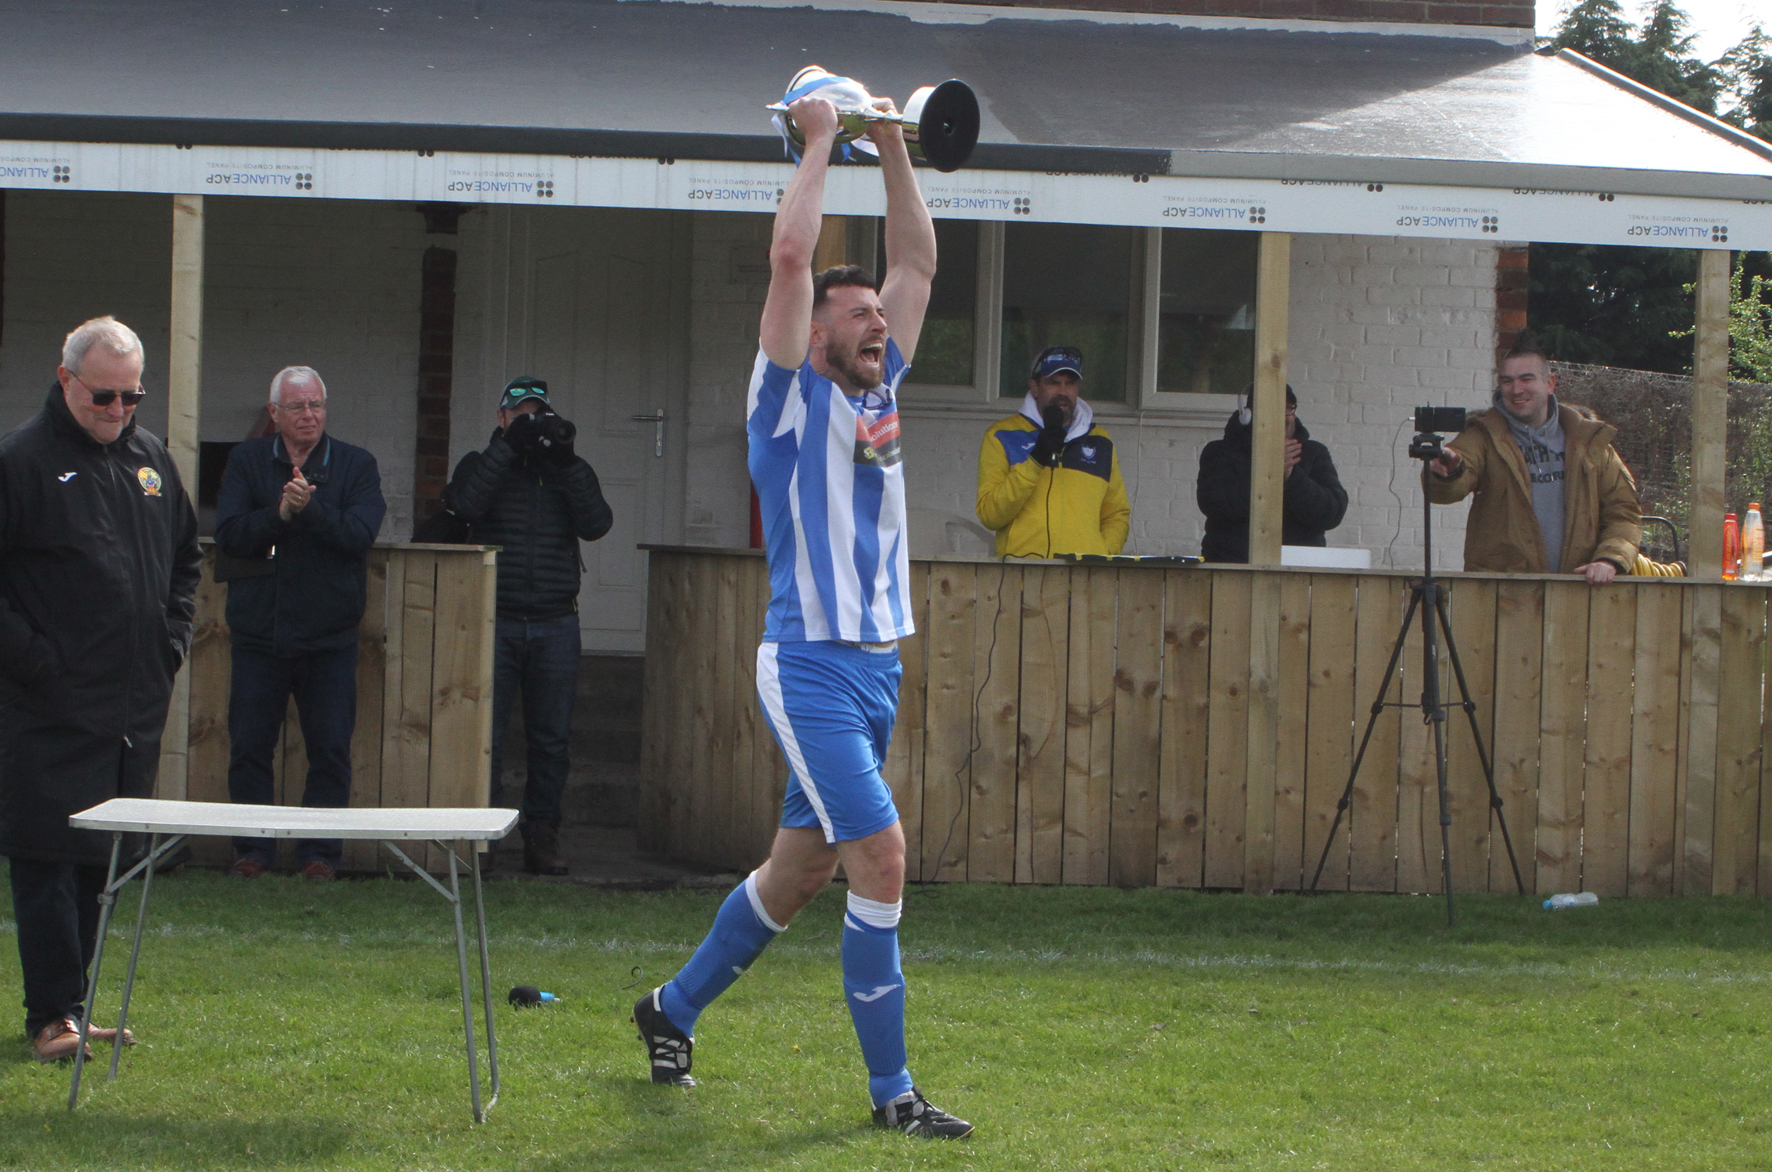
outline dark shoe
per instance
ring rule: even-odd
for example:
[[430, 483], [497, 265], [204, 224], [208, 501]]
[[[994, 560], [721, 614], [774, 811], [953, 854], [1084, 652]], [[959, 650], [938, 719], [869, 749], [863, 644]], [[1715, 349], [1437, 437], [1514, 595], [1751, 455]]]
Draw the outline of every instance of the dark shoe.
[[256, 855], [243, 855], [234, 863], [229, 872], [229, 876], [245, 879], [257, 878], [269, 869], [268, 862]]
[[336, 873], [334, 868], [322, 860], [313, 860], [306, 864], [301, 871], [302, 876], [307, 879], [323, 881], [331, 881], [336, 879]]
[[524, 868], [531, 874], [555, 876], [564, 876], [569, 874], [568, 864], [558, 854], [558, 836], [556, 828], [540, 822], [530, 822], [523, 825], [522, 832], [524, 843]]
[[900, 1130], [909, 1136], [924, 1138], [963, 1138], [973, 1131], [973, 1124], [936, 1109], [914, 1085], [911, 1090], [874, 1109], [873, 1121], [878, 1126]]
[[685, 1035], [670, 1022], [660, 1004], [660, 989], [654, 989], [635, 1004], [630, 1020], [638, 1027], [640, 1039], [648, 1047], [651, 1064], [651, 1081], [655, 1084], [694, 1087], [696, 1083], [691, 1074], [693, 1039]]
[[[78, 1023], [70, 1017], [46, 1025], [33, 1040], [33, 1053], [38, 1062], [48, 1064], [74, 1058], [80, 1044]], [[88, 1045], [85, 1058], [91, 1060], [92, 1054]]]

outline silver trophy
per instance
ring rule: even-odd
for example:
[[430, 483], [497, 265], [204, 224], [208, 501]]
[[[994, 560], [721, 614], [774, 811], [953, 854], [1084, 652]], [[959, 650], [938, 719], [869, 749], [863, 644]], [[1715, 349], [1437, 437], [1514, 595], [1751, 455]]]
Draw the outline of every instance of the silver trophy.
[[797, 159], [806, 142], [787, 110], [791, 102], [814, 95], [830, 101], [836, 108], [839, 125], [837, 142], [875, 155], [877, 151], [865, 134], [869, 124], [880, 120], [900, 123], [910, 155], [927, 160], [938, 172], [953, 172], [965, 164], [976, 145], [980, 127], [980, 112], [975, 94], [964, 82], [953, 80], [915, 90], [900, 114], [887, 114], [873, 107], [874, 98], [862, 83], [832, 74], [813, 64], [800, 70], [793, 78], [782, 100], [765, 107], [775, 113], [774, 122]]

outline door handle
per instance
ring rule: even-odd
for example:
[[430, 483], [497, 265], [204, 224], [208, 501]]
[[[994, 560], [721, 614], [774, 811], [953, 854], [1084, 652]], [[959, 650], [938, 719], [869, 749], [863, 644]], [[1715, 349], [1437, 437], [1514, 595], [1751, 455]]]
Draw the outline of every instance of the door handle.
[[651, 414], [636, 414], [631, 416], [632, 420], [638, 422], [651, 422], [655, 424], [655, 458], [661, 458], [663, 454], [666, 412], [661, 406], [657, 411]]

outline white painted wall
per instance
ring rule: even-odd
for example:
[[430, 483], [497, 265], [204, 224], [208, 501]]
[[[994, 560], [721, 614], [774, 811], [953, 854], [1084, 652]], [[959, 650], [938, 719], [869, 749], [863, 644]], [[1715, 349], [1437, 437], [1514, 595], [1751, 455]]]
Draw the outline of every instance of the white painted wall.
[[[376, 452], [391, 510], [382, 537], [403, 540], [410, 532], [420, 259], [426, 242], [422, 218], [407, 204], [213, 198], [209, 198], [202, 438], [241, 439], [279, 366], [298, 361], [320, 368], [332, 391], [331, 431]], [[1293, 238], [1290, 376], [1306, 426], [1330, 447], [1351, 499], [1348, 516], [1329, 543], [1371, 549], [1375, 565], [1420, 566], [1418, 467], [1404, 456], [1409, 409], [1422, 402], [1484, 407], [1492, 380], [1496, 245], [1302, 234]], [[166, 197], [10, 191], [7, 198], [4, 334], [0, 341], [0, 430], [14, 426], [36, 410], [53, 375], [62, 334], [89, 315], [113, 311], [141, 332], [149, 351], [142, 419], [151, 430], [164, 430], [171, 201]], [[682, 539], [693, 544], [744, 545], [749, 521], [742, 410], [767, 278], [768, 215], [693, 212], [686, 414], [672, 442], [684, 442]], [[1101, 419], [1118, 441], [1135, 518], [1128, 553], [1196, 553], [1203, 528], [1193, 494], [1199, 451], [1223, 426], [1108, 408]], [[989, 423], [1016, 408], [1006, 399], [998, 409], [906, 408], [910, 506], [972, 517], [978, 443]], [[485, 443], [496, 391], [485, 371], [457, 369], [452, 430], [454, 456]], [[432, 241], [462, 246], [460, 290], [490, 279], [476, 213], [463, 220], [463, 237]], [[1464, 508], [1436, 513], [1438, 566], [1460, 568]], [[489, 328], [483, 298], [458, 300], [458, 347]]]
[[[1300, 419], [1330, 448], [1351, 500], [1347, 517], [1328, 542], [1371, 549], [1374, 565], [1420, 566], [1419, 466], [1405, 455], [1412, 407], [1423, 404], [1485, 407], [1493, 375], [1496, 245], [1407, 241], [1385, 237], [1294, 236], [1289, 379], [1300, 399]], [[768, 216], [699, 212], [694, 229], [689, 407], [691, 456], [686, 493], [685, 539], [695, 544], [742, 545], [748, 540], [748, 497], [742, 417], [759, 313], [767, 285]], [[1222, 432], [1222, 422], [1181, 422], [1156, 411], [1141, 414], [1109, 405], [1097, 417], [1116, 438], [1134, 514], [1129, 554], [1198, 553], [1204, 524], [1194, 500], [1199, 451]], [[978, 446], [988, 425], [1019, 406], [1007, 398], [996, 408], [905, 408], [909, 506], [973, 518]], [[1461, 569], [1465, 505], [1439, 509], [1434, 518], [1438, 569]]]
[[[375, 453], [390, 508], [381, 537], [405, 539], [410, 530], [423, 220], [408, 204], [213, 197], [206, 198], [206, 263], [201, 440], [242, 440], [255, 420], [275, 371], [288, 364], [313, 365], [328, 382], [330, 433]], [[151, 395], [137, 411], [146, 428], [165, 435], [171, 218], [170, 196], [7, 191], [4, 330], [0, 337], [0, 431], [16, 426], [38, 409], [53, 378], [64, 334], [85, 318], [111, 312], [141, 333], [148, 354], [144, 381]]]

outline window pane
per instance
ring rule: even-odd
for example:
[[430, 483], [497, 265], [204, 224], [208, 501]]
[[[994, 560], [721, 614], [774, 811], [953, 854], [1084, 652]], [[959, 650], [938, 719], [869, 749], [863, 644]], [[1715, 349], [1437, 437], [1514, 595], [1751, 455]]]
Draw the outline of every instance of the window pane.
[[[938, 252], [938, 269], [909, 379], [910, 383], [944, 386], [972, 386], [974, 379], [977, 274], [979, 227], [978, 222], [938, 219], [934, 221]], [[876, 245], [880, 278], [883, 283], [887, 269], [882, 220]]]
[[1085, 371], [1082, 393], [1087, 400], [1124, 402], [1127, 396], [1126, 375], [1133, 250], [1140, 230], [1126, 227], [1006, 223], [1000, 395], [1017, 398], [1023, 397], [1034, 358], [1049, 345], [1069, 345], [1081, 349]]
[[1161, 392], [1238, 394], [1253, 378], [1255, 292], [1258, 239], [1257, 233], [1193, 229], [1163, 229], [1159, 317], [1157, 389]]

